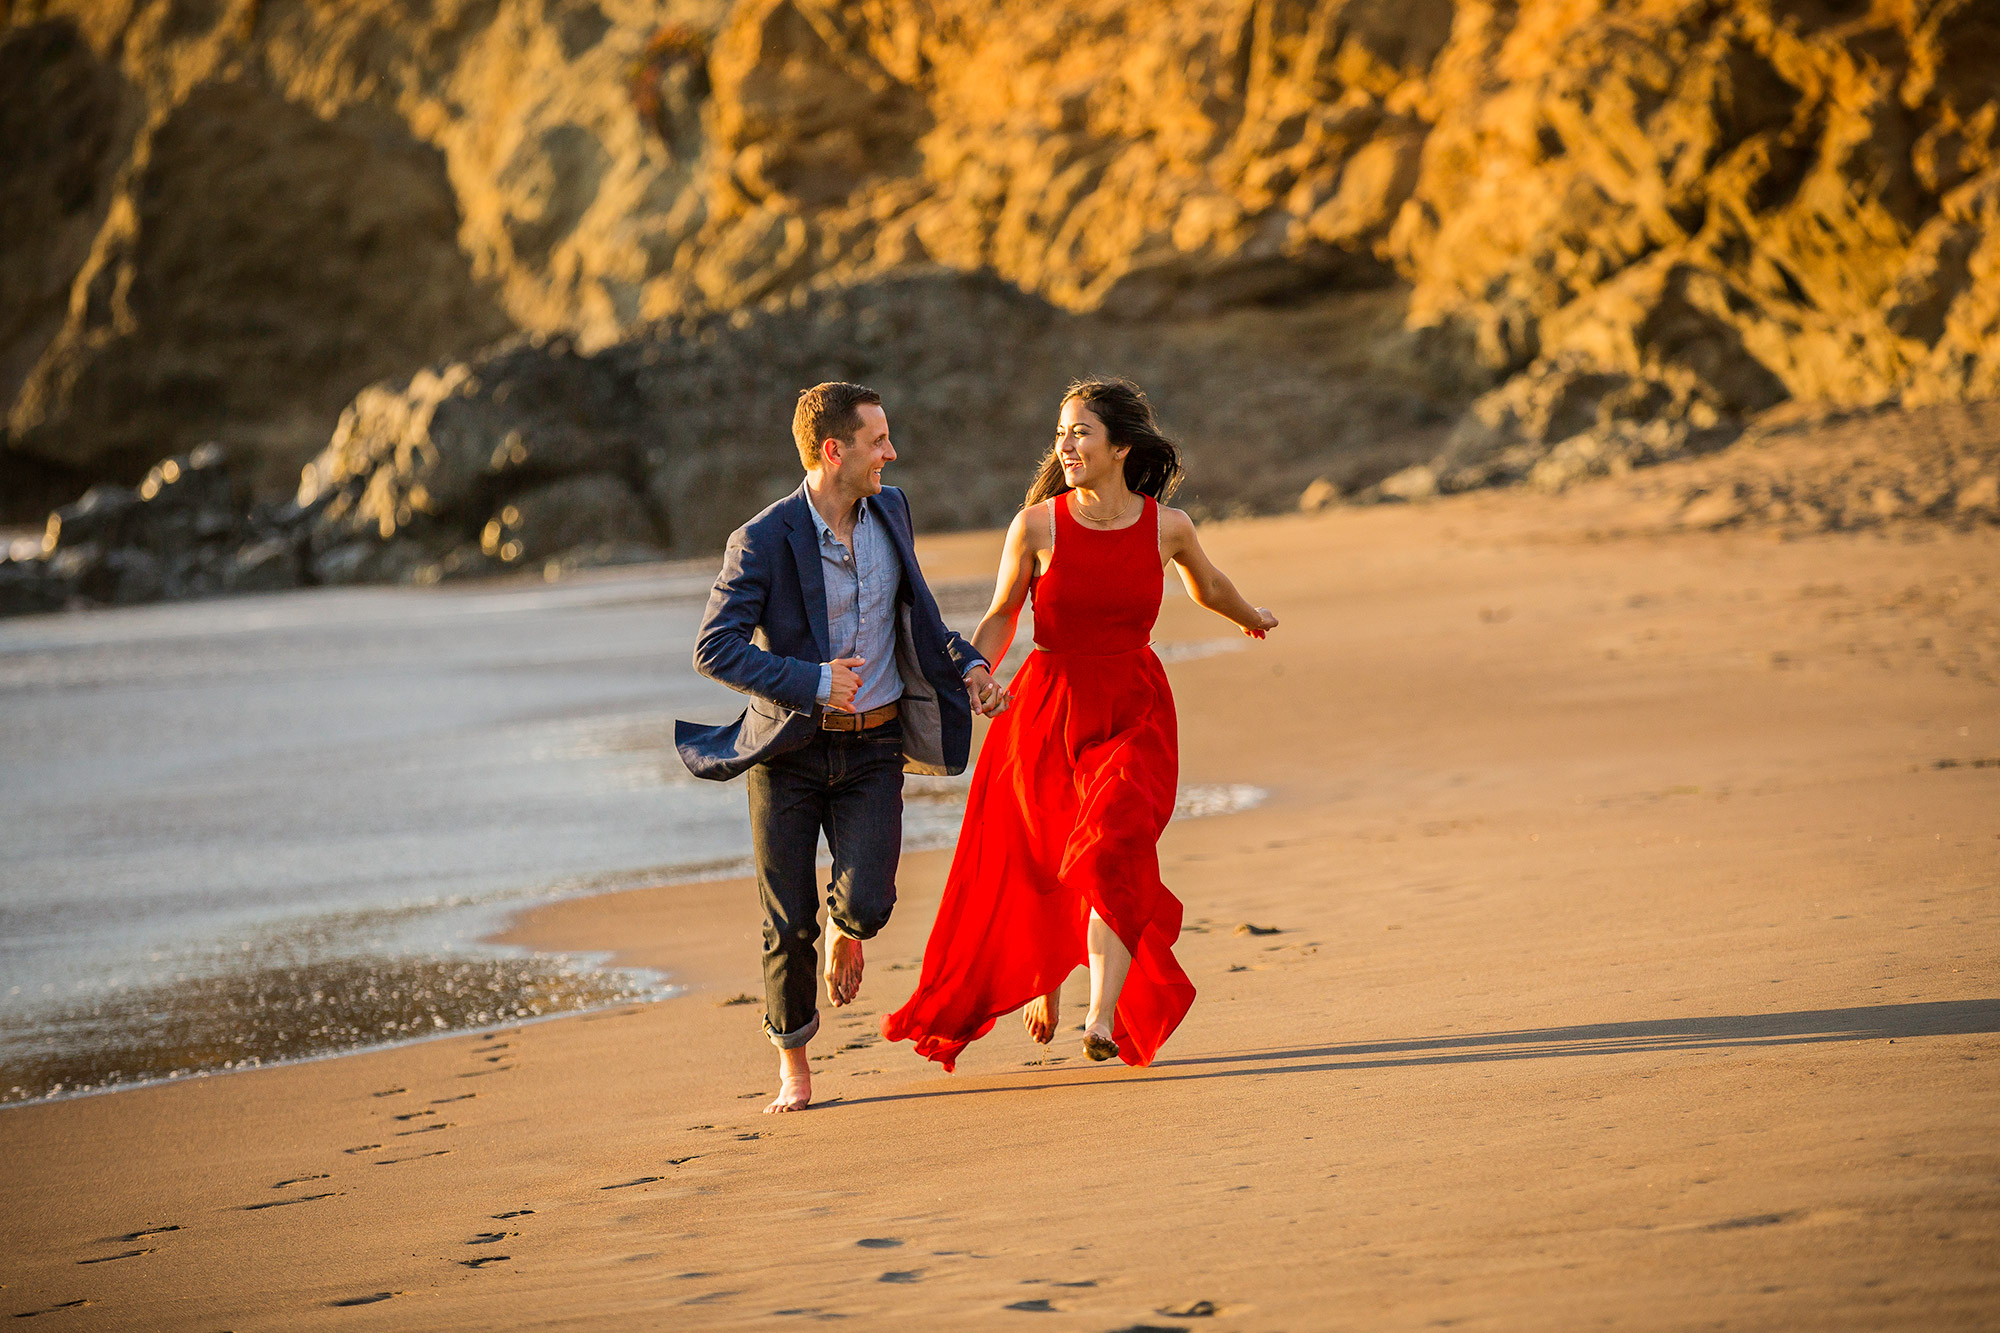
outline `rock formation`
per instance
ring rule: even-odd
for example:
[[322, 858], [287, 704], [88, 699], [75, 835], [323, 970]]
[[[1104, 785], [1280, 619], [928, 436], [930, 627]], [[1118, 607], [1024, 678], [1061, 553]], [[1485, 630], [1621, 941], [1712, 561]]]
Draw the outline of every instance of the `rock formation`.
[[[1631, 485], [1648, 526], [1702, 529], [1756, 527], [1788, 534], [1872, 529], [1913, 522], [1965, 525], [2000, 523], [2000, 401], [1946, 403], [1911, 409], [1868, 408], [1821, 413], [1780, 411], [1755, 424], [1726, 454], [1634, 479]], [[2000, 641], [2000, 626], [1992, 626], [1989, 635]]]
[[[1403, 497], [1530, 477], [1547, 486], [1718, 447], [1775, 404], [1945, 403], [2000, 395], [2000, 13], [1984, 0], [1134, 0], [735, 0], [444, 0], [305, 5], [292, 0], [48, 0], [0, 10], [0, 398], [9, 403], [0, 488], [136, 477], [146, 461], [216, 438], [265, 496], [326, 444], [345, 405], [365, 424], [395, 395], [459, 394], [410, 375], [425, 364], [481, 365], [475, 351], [516, 330], [622, 366], [643, 348], [695, 375], [717, 339], [775, 337], [807, 304], [860, 303], [916, 274], [978, 275], [1089, 329], [1084, 347], [1160, 348], [1185, 398], [1249, 403], [1289, 393], [1262, 352], [1298, 329], [1296, 306], [1398, 315], [1375, 357], [1323, 385], [1329, 401], [1411, 394], [1345, 434], [1376, 453], [1279, 458], [1289, 497], [1243, 473], [1242, 504], [1291, 503], [1300, 489]], [[694, 549], [637, 446], [606, 441], [618, 483], [642, 501], [658, 542]], [[731, 454], [750, 418], [724, 414], [729, 430], [675, 456], [687, 477], [758, 471]], [[1221, 456], [1240, 441], [1218, 413], [1219, 435], [1187, 416], [1190, 443]], [[933, 522], [985, 521], [983, 502], [935, 506]], [[735, 399], [722, 384], [678, 387], [659, 401]], [[923, 349], [882, 346], [875, 363], [922, 365]], [[513, 492], [492, 478], [466, 494], [474, 510]], [[1425, 460], [1371, 491], [1388, 455]], [[989, 373], [989, 403], [1030, 387]], [[619, 543], [645, 535], [620, 505]], [[1446, 439], [1436, 412], [1463, 414]]]
[[0, 616], [61, 609], [72, 604], [121, 605], [232, 592], [272, 591], [294, 587], [310, 576], [306, 564], [306, 512], [293, 504], [245, 503], [235, 492], [220, 446], [210, 443], [154, 466], [136, 489], [104, 482], [50, 516], [40, 554], [30, 559], [0, 559]]
[[[528, 340], [364, 391], [342, 417], [331, 446], [307, 467], [297, 501], [314, 510], [312, 572], [322, 581], [435, 578], [658, 553], [712, 553], [747, 515], [799, 485], [800, 468], [788, 429], [798, 387], [826, 379], [862, 380], [882, 391], [900, 456], [892, 472], [929, 525], [948, 528], [1004, 523], [1018, 504], [1054, 425], [1062, 388], [1079, 368], [1127, 373], [1152, 386], [1166, 421], [1188, 438], [1193, 479], [1181, 501], [1209, 514], [1286, 508], [1333, 456], [1350, 484], [1366, 484], [1436, 447], [1464, 398], [1400, 372], [1411, 363], [1399, 297], [1388, 293], [1278, 313], [1232, 332], [1224, 320], [1197, 321], [1165, 338], [1114, 322], [1070, 315], [997, 279], [934, 271], [805, 293], [778, 310], [705, 318], [583, 355], [569, 339]], [[1401, 447], [1382, 447], [1367, 432], [1392, 421]]]

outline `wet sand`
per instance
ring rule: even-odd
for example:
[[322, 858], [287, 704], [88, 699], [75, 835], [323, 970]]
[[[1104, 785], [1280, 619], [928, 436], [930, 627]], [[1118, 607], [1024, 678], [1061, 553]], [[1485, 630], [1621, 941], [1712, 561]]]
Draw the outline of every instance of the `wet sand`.
[[[1185, 782], [1258, 784], [1271, 794], [1258, 810], [1170, 827], [1162, 863], [1189, 914], [1180, 952], [1201, 997], [1153, 1069], [1093, 1067], [1076, 1050], [1081, 973], [1050, 1065], [1009, 1018], [947, 1077], [875, 1037], [875, 1022], [908, 994], [947, 863], [942, 852], [906, 856], [897, 918], [870, 950], [864, 998], [815, 1043], [817, 1110], [766, 1118], [776, 1062], [757, 1034], [755, 896], [742, 881], [646, 888], [542, 907], [513, 925], [510, 940], [669, 969], [683, 998], [363, 1055], [0, 1112], [0, 1309], [86, 1329], [785, 1327], [797, 1319], [886, 1328], [1987, 1328], [2000, 1321], [2000, 898], [2000, 533], [1924, 530], [1779, 541], [1753, 533], [1602, 536], [1632, 523], [1625, 491], [1602, 485], [1555, 502], [1519, 494], [1214, 526], [1205, 538], [1226, 569], [1285, 625], [1255, 649], [1175, 663]], [[937, 581], [983, 573], [998, 542], [986, 533], [924, 544]], [[1162, 639], [1212, 637], [1195, 607], [1172, 601]]]

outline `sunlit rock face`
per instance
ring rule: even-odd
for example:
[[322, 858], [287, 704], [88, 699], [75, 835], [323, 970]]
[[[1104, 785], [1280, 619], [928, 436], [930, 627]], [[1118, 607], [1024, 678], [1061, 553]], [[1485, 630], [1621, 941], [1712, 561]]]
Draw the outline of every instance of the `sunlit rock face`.
[[[1777, 402], [1959, 401], [2000, 395], [2000, 14], [1989, 4], [1884, 0], [1298, 0], [1294, 1], [776, 0], [654, 4], [549, 0], [332, 4], [60, 1], [16, 8], [1, 37], [0, 395], [8, 404], [6, 455], [131, 482], [149, 461], [213, 437], [266, 494], [284, 491], [360, 389], [520, 333], [569, 336], [586, 353], [709, 314], [789, 310], [802, 293], [937, 269], [986, 274], [1063, 312], [1164, 329], [1388, 288], [1400, 292], [1413, 378], [1502, 395], [1474, 406], [1424, 483], [1435, 489], [1526, 477], [1569, 440], [1545, 483], [1712, 447]], [[1254, 392], [1216, 378], [1213, 395]]]

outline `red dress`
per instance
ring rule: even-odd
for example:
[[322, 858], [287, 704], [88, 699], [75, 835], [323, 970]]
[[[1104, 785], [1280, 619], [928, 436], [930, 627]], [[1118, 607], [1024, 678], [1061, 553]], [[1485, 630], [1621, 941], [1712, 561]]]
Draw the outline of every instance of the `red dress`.
[[1166, 676], [1148, 641], [1163, 597], [1157, 502], [1146, 496], [1139, 521], [1114, 532], [1087, 528], [1071, 515], [1067, 493], [1051, 501], [1055, 538], [1049, 569], [1032, 583], [1035, 648], [1012, 681], [1013, 705], [994, 720], [979, 757], [957, 848], [915, 995], [882, 1023], [888, 1040], [915, 1040], [917, 1052], [951, 1069], [960, 1051], [1005, 1014], [1056, 988], [1086, 957], [1086, 927], [1093, 908], [1132, 952], [1133, 963], [1115, 1010], [1113, 1036], [1127, 1065], [1148, 1065], [1192, 1004], [1194, 988], [1172, 954], [1182, 923], [1182, 905], [1160, 880], [1156, 845], [1175, 803], [1178, 764], [1175, 710]]

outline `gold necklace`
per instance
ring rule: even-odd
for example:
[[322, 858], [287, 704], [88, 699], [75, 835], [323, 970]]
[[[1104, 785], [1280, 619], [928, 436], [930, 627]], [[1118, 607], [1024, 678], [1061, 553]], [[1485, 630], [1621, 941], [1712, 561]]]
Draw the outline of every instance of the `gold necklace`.
[[1077, 517], [1093, 523], [1104, 524], [1115, 523], [1129, 513], [1138, 499], [1138, 495], [1134, 495], [1131, 500], [1120, 509], [1118, 513], [1108, 518], [1102, 518], [1086, 513], [1080, 503], [1072, 509]]

